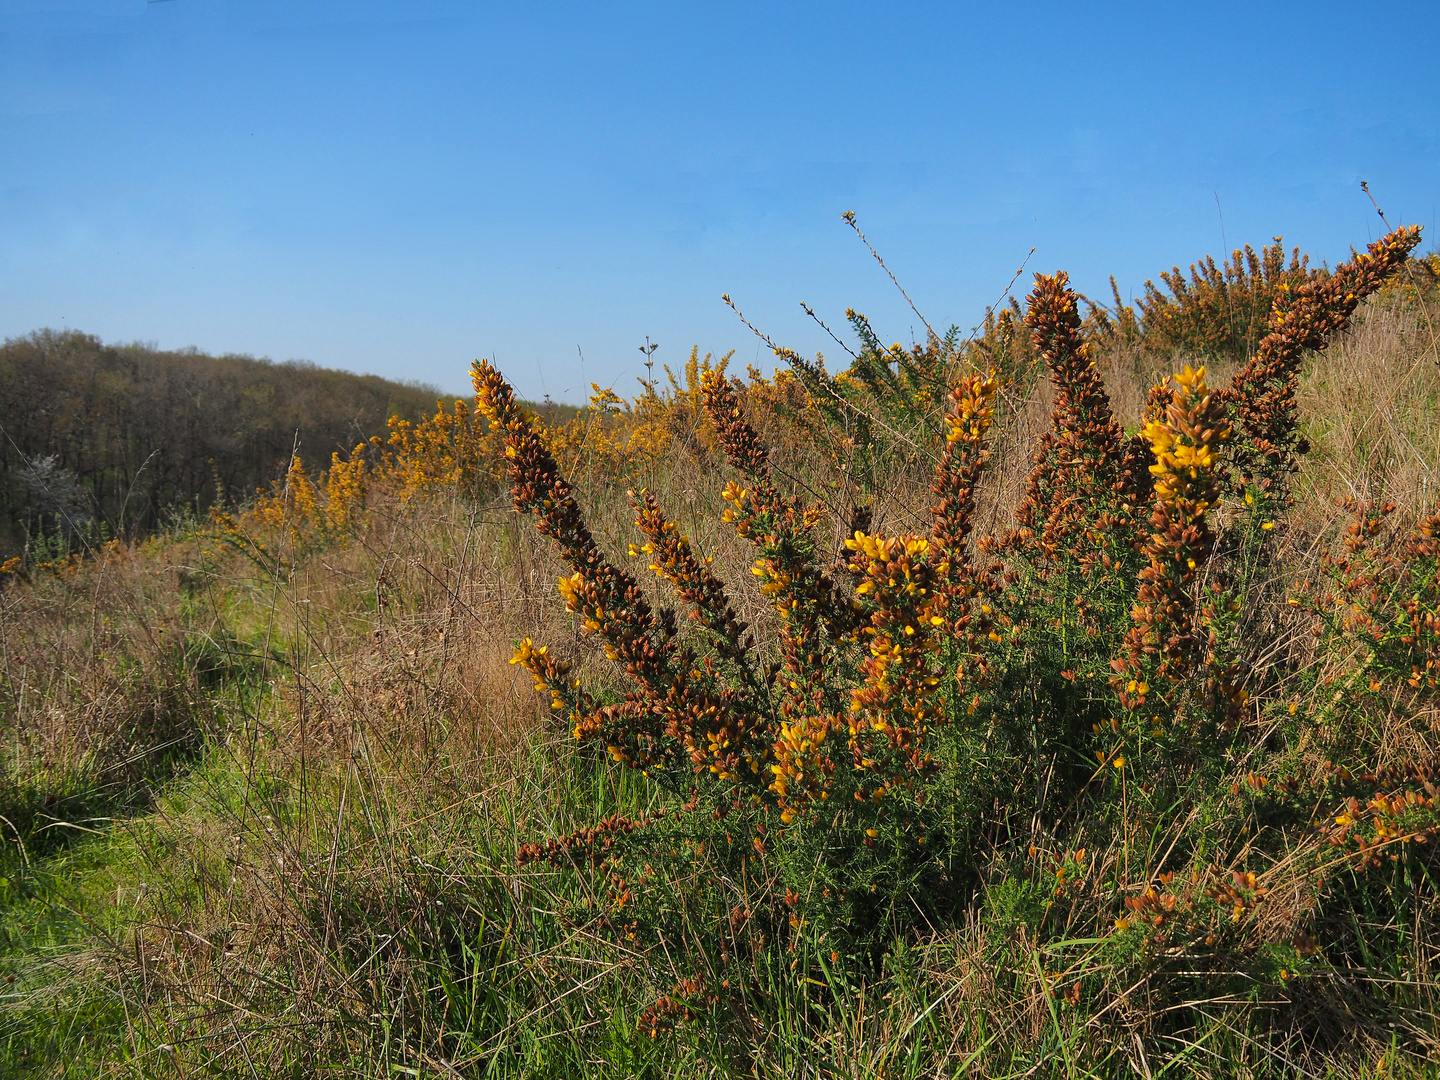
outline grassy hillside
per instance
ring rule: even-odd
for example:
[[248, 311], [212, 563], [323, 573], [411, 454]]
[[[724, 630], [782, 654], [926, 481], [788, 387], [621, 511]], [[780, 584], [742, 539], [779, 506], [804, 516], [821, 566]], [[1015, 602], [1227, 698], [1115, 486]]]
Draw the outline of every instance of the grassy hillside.
[[487, 364], [476, 368], [477, 402], [404, 423], [353, 455], [301, 454], [267, 496], [159, 536], [0, 576], [0, 1076], [816, 1076], [1432, 1076], [1440, 1037], [1440, 780], [1440, 487], [1440, 373], [1433, 274], [1406, 232], [1324, 275], [1265, 258], [1169, 279], [1139, 307], [1088, 305], [1055, 276], [976, 333], [890, 348], [855, 314], [851, 363], [839, 373], [779, 349], [780, 375], [739, 379], [705, 356], [628, 402], [602, 392], [577, 415], [534, 416]]

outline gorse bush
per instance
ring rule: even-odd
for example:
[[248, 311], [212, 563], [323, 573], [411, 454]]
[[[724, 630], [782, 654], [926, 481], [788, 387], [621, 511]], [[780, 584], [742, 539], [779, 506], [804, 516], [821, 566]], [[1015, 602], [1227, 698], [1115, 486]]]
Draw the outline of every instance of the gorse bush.
[[[1036, 276], [1029, 297], [996, 307], [968, 339], [954, 330], [899, 347], [851, 311], [844, 368], [773, 345], [779, 370], [742, 376], [699, 349], [628, 398], [599, 387], [584, 407], [523, 404], [491, 363], [474, 365], [475, 400], [445, 401], [322, 463], [300, 454], [254, 499], [143, 546], [109, 542], [91, 558], [46, 548], [0, 566], [0, 700], [8, 720], [0, 784], [0, 1073], [111, 1073], [121, 1059], [148, 1075], [758, 1076], [1425, 1075], [1440, 1035], [1440, 805], [1440, 512], [1433, 483], [1440, 382], [1429, 324], [1435, 282], [1413, 251], [1419, 230], [1399, 230], [1322, 275], [1271, 250], [1174, 293], [1183, 335], [1154, 313], [1090, 305], [1063, 273]], [[1223, 284], [1263, 311], [1236, 345]]]
[[1124, 336], [1134, 336], [1137, 322], [1143, 325], [1146, 348], [1161, 352], [1182, 352], [1207, 359], [1245, 361], [1268, 331], [1272, 307], [1281, 291], [1299, 286], [1315, 275], [1297, 247], [1290, 250], [1288, 260], [1280, 236], [1257, 252], [1248, 245], [1236, 250], [1218, 267], [1211, 256], [1191, 265], [1188, 276], [1177, 266], [1161, 274], [1161, 287], [1147, 279], [1143, 295], [1132, 309], [1115, 296], [1115, 328]]
[[[760, 631], [741, 622], [729, 591], [648, 491], [631, 496], [641, 542], [629, 552], [672, 587], [688, 618], [654, 606], [639, 581], [600, 550], [541, 430], [488, 362], [474, 366], [477, 406], [503, 438], [517, 510], [532, 515], [571, 571], [558, 584], [566, 606], [627, 678], [627, 687], [587, 687], [549, 647], [524, 639], [514, 652], [575, 738], [645, 776], [653, 793], [644, 810], [523, 846], [518, 861], [574, 874], [569, 916], [665, 962], [676, 983], [639, 1021], [653, 1035], [687, 1017], [724, 1031], [775, 955], [788, 957], [789, 978], [823, 988], [864, 975], [909, 928], [951, 921], [971, 903], [987, 862], [1007, 862], [1036, 902], [993, 896], [1030, 935], [1093, 932], [1100, 956], [1070, 990], [1070, 1002], [1105, 999], [1140, 967], [1255, 987], [1288, 983], [1327, 942], [1318, 936], [1336, 846], [1356, 841], [1371, 865], [1430, 867], [1428, 840], [1440, 830], [1430, 762], [1412, 758], [1384, 773], [1314, 761], [1317, 740], [1357, 764], [1384, 751], [1362, 702], [1345, 717], [1276, 710], [1292, 679], [1359, 680], [1383, 698], [1403, 685], [1411, 713], [1434, 703], [1435, 518], [1426, 519], [1405, 547], [1368, 556], [1372, 523], [1355, 532], [1334, 576], [1349, 615], [1310, 594], [1319, 634], [1375, 636], [1367, 660], [1344, 659], [1345, 674], [1302, 665], [1293, 677], [1272, 657], [1293, 629], [1267, 575], [1289, 506], [1288, 479], [1306, 448], [1294, 406], [1299, 369], [1404, 262], [1420, 231], [1400, 229], [1326, 276], [1278, 283], [1264, 338], [1228, 388], [1211, 390], [1205, 368], [1187, 368], [1152, 391], [1141, 433], [1128, 439], [1113, 415], [1066, 276], [1038, 276], [1024, 319], [1055, 388], [1054, 411], [1010, 532], [970, 537], [1000, 379], [994, 369], [950, 377], [926, 531], [886, 531], [858, 513], [837, 553], [821, 541], [822, 509], [782, 490], [732, 383], [718, 370], [704, 374], [704, 409], [736, 477], [724, 487], [725, 519], [754, 549], [753, 575], [775, 613]], [[1102, 869], [1057, 839], [1079, 834], [1121, 851], [1121, 865]], [[818, 371], [798, 365], [812, 394], [831, 392]], [[877, 366], [872, 393], [907, 369]], [[1378, 787], [1362, 810], [1348, 787]], [[1197, 815], [1213, 820], [1209, 836], [1191, 831]], [[1271, 898], [1289, 889], [1285, 915]]]
[[[293, 454], [285, 474], [240, 511], [213, 507], [208, 520], [217, 541], [243, 552], [267, 570], [280, 566], [279, 548], [301, 553], [344, 542], [365, 530], [371, 488], [384, 490], [405, 503], [442, 493], [457, 493], [470, 500], [484, 499], [501, 485], [504, 469], [499, 433], [470, 402], [458, 398], [417, 421], [391, 415], [387, 440], [375, 435], [344, 456], [334, 451], [329, 467], [313, 480], [300, 454]], [[596, 385], [589, 405], [578, 410], [550, 407], [548, 418], [534, 417], [544, 429], [548, 446], [580, 474], [601, 482], [622, 482], [651, 474], [674, 442], [690, 440], [698, 450], [709, 441], [703, 428], [700, 383], [712, 371], [723, 371], [729, 356], [716, 361], [694, 350], [679, 377], [667, 367], [668, 388], [645, 383], [644, 392], [633, 404]], [[785, 403], [784, 378], [777, 385], [756, 380], [757, 400], [768, 390], [771, 402]], [[18, 557], [6, 564], [18, 573], [27, 561]], [[563, 410], [576, 413], [564, 421], [555, 414]]]

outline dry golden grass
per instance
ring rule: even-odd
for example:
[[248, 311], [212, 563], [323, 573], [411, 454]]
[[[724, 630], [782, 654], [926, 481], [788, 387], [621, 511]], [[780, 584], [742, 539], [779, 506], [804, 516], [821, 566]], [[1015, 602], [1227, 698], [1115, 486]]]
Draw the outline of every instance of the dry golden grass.
[[179, 612], [183, 572], [150, 553], [109, 545], [81, 569], [68, 568], [42, 574], [32, 586], [0, 589], [0, 701], [7, 718], [0, 785], [27, 784], [38, 774], [121, 790], [145, 777], [167, 753], [193, 750], [208, 727], [208, 699], [200, 683], [227, 661], [224, 623], [201, 610], [186, 620]]
[[[129, 825], [136, 853], [113, 933], [90, 941], [75, 969], [124, 1006], [119, 1040], [141, 1075], [308, 1075], [327, 1066], [361, 1075], [397, 1068], [436, 1075], [539, 1074], [560, 1066], [614, 1075], [680, 1065], [717, 1074], [797, 1075], [813, 1051], [817, 1076], [1064, 1073], [1082, 1059], [1148, 1076], [1161, 1071], [1153, 1037], [1176, 1004], [1161, 972], [1123, 970], [1095, 944], [1107, 929], [1100, 882], [1139, 879], [1127, 862], [1136, 838], [1103, 824], [1034, 840], [1056, 853], [1087, 845], [1093, 872], [1072, 900], [1062, 936], [1086, 942], [1065, 950], [982, 916], [1012, 879], [1042, 880], [1040, 866], [988, 865], [966, 922], [912, 939], [889, 971], [847, 987], [846, 1008], [820, 1023], [815, 1003], [777, 995], [774, 1014], [747, 1013], [743, 1050], [726, 1062], [702, 1045], [656, 1050], [612, 1022], [617, 1001], [650, 1002], [673, 981], [660, 963], [555, 916], [558, 882], [522, 883], [513, 862], [521, 838], [563, 835], [605, 811], [645, 802], [622, 771], [581, 763], [509, 652], [524, 637], [550, 643], [589, 687], [620, 689], [616, 672], [587, 649], [555, 594], [564, 566], [504, 496], [478, 502], [444, 490], [404, 501], [380, 487], [371, 493], [369, 525], [346, 542], [289, 551], [269, 570], [201, 538], [113, 552], [71, 574], [0, 587], [5, 790], [34, 789], [46, 814], [45, 776], [81, 792], [168, 784], [147, 815]], [[1290, 577], [1310, 575], [1342, 517], [1336, 497], [1391, 498], [1409, 520], [1435, 501], [1440, 453], [1440, 373], [1414, 313], [1378, 301], [1308, 370], [1299, 399], [1313, 448], [1295, 487], [1299, 509], [1278, 561]], [[1422, 1010], [1437, 1008], [1435, 897], [1376, 920], [1373, 935], [1411, 936], [1413, 995], [1389, 1017], [1375, 1015], [1368, 972], [1336, 970], [1324, 991], [1274, 1004], [1273, 1039], [1261, 1047], [1240, 1027], [1258, 1004], [1241, 992], [1186, 1006], [1214, 1019], [1207, 1033], [1191, 1033], [1185, 1068], [1215, 1077], [1322, 1068], [1330, 1047], [1303, 1045], [1308, 1033], [1331, 1028], [1351, 1041], [1348, 1070], [1387, 1053], [1391, 1036], [1430, 1046]], [[754, 552], [720, 523], [722, 466], [711, 445], [677, 438], [645, 471], [670, 515], [727, 582], [748, 581]], [[1054, 398], [1040, 379], [1003, 408], [976, 529], [999, 532], [1019, 499]], [[776, 476], [831, 509], [826, 524], [838, 560], [852, 493], [845, 476], [806, 468], [811, 449], [779, 408], [757, 410], [757, 425], [775, 448]], [[1316, 904], [1307, 879], [1281, 861], [1266, 871], [1273, 892], [1253, 933], [1278, 940], [1302, 931]], [[916, 527], [930, 464], [901, 457], [875, 499], [876, 527], [889, 533]], [[623, 486], [600, 472], [580, 494], [601, 547], [618, 556], [635, 537]], [[1130, 428], [1139, 421], [1154, 373], [1117, 348], [1102, 365], [1117, 416]], [[1434, 751], [1438, 719], [1396, 708], [1376, 746], [1385, 762]], [[777, 616], [762, 596], [747, 588], [733, 593], [740, 617], [771, 641]], [[1082, 977], [1103, 982], [1107, 1003], [1087, 1013], [1062, 994]], [[173, 783], [167, 751], [199, 752], [204, 764]], [[648, 574], [640, 581], [656, 609], [669, 602]]]

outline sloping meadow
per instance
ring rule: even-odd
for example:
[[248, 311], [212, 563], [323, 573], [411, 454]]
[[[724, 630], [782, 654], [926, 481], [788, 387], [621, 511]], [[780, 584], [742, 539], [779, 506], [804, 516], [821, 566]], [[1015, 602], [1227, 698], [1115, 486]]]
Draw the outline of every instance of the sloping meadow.
[[[1059, 273], [973, 335], [888, 347], [854, 314], [857, 350], [843, 373], [779, 349], [781, 374], [740, 380], [701, 356], [629, 402], [601, 393], [573, 419], [536, 417], [489, 364], [475, 366], [476, 402], [394, 430], [312, 480], [301, 463], [259, 503], [115, 562], [36, 568], [4, 588], [7, 709], [21, 721], [6, 760], [7, 805], [29, 807], [7, 852], [6, 1065], [164, 1075], [653, 1075], [888, 1076], [1138, 1074], [1280, 1075], [1420, 1070], [1436, 1050], [1440, 605], [1433, 263], [1409, 259], [1420, 232], [1401, 229], [1324, 273], [1275, 255], [1200, 270], [1140, 313], [1088, 304]], [[126, 796], [66, 813], [58, 775], [72, 791], [124, 774]], [[151, 738], [132, 712], [99, 707], [109, 687], [121, 701], [169, 701]], [[63, 637], [95, 678], [62, 680], [43, 643]], [[164, 619], [172, 647], [93, 629]], [[78, 844], [43, 841], [55, 820], [92, 830]], [[1243, 327], [1223, 313], [1226, 287], [1245, 299]], [[163, 736], [174, 753], [136, 757], [134, 745]]]

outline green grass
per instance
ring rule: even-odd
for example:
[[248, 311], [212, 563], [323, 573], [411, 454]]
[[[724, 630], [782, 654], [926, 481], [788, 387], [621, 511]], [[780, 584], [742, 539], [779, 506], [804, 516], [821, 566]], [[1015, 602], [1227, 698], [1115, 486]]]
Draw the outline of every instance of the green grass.
[[112, 951], [121, 946], [138, 917], [137, 905], [142, 896], [140, 842], [126, 826], [108, 826], [73, 843], [4, 860], [0, 879], [0, 1076], [93, 1075], [125, 1054], [129, 1027], [126, 1005], [104, 974]]
[[[1017, 660], [944, 766], [965, 797], [947, 808], [958, 843], [951, 903], [911, 904], [902, 887], [847, 951], [802, 933], [745, 946], [726, 927], [727, 908], [781, 908], [776, 881], [715, 850], [745, 817], [684, 819], [674, 793], [582, 746], [538, 710], [528, 680], [504, 662], [511, 642], [530, 634], [563, 650], [595, 693], [613, 700], [622, 682], [584, 652], [554, 593], [558, 566], [544, 543], [500, 501], [482, 507], [440, 497], [401, 506], [378, 500], [366, 535], [293, 557], [283, 573], [183, 534], [156, 542], [119, 577], [40, 583], [4, 611], [7, 651], [39, 655], [56, 639], [108, 676], [93, 693], [123, 688], [140, 705], [169, 702], [161, 729], [187, 734], [174, 748], [120, 768], [98, 751], [10, 770], [0, 792], [0, 1077], [846, 1077], [902, 1080], [932, 1077], [1440, 1077], [1435, 1058], [1437, 895], [1433, 856], [1415, 852], [1377, 869], [1323, 868], [1323, 892], [1277, 895], [1274, 933], [1252, 935], [1219, 899], [1197, 899], [1193, 924], [1223, 938], [1212, 949], [1200, 929], [1169, 944], [1140, 925], [1114, 926], [1150, 868], [1270, 868], [1335, 807], [1333, 790], [1288, 801], [1243, 786], [1248, 770], [1305, 777], [1326, 746], [1434, 748], [1434, 729], [1387, 706], [1359, 675], [1281, 672], [1263, 712], [1264, 738], [1207, 744], [1208, 771], [1174, 787], [1142, 789], [1149, 725], [1135, 735], [1131, 772], [1096, 767], [1078, 742], [1115, 711], [1070, 689], [1083, 661], [1103, 674], [1112, 649], [1074, 622], [1069, 579], [1014, 647]], [[563, 836], [617, 812], [632, 816], [670, 808], [643, 884], [647, 923], [634, 941], [608, 917], [605, 877], [582, 863], [516, 863], [519, 845]], [[721, 477], [682, 458], [656, 485], [677, 501], [687, 491], [686, 525], [729, 581], [747, 581], [753, 553], [714, 525]], [[57, 673], [44, 699], [10, 667], [3, 701], [37, 725], [53, 710], [83, 720], [90, 701]], [[618, 489], [596, 482], [585, 498], [605, 549], [620, 552], [633, 533]], [[689, 1020], [641, 1026], [645, 1013], [691, 972], [708, 975]], [[1038, 761], [1049, 753], [1068, 770], [1065, 806], [1042, 821]], [[1333, 429], [1316, 424], [1317, 461], [1355, 464]], [[1323, 851], [1308, 864], [1272, 880], [1298, 889], [1320, 878]], [[763, 635], [774, 619], [759, 600], [741, 614]], [[173, 647], [140, 648], [144, 628], [164, 626]], [[1304, 525], [1318, 549], [1340, 519]], [[924, 485], [902, 470], [893, 505]], [[1291, 929], [1323, 937], [1325, 950], [1312, 956]], [[1065, 731], [1044, 742], [1058, 702]]]
[[[907, 1077], [943, 1075], [1102, 1076], [1128, 1074], [1136, 1051], [1122, 1028], [1095, 1032], [1085, 1014], [1049, 998], [1029, 1031], [1017, 1032], [1012, 1015], [964, 999], [959, 984], [935, 976], [973, 961], [958, 939], [894, 943], [882, 971], [861, 986], [835, 970], [817, 982], [794, 978], [789, 957], [773, 952], [756, 965], [736, 1001], [761, 1027], [682, 1028], [654, 1040], [636, 1030], [637, 1004], [656, 994], [656, 980], [641, 964], [557, 918], [552, 903], [573, 895], [577, 880], [563, 877], [516, 896], [512, 866], [519, 821], [547, 813], [546, 832], [618, 808], [634, 810], [642, 796], [630, 775], [558, 751], [534, 750], [518, 787], [456, 806], [387, 805], [385, 778], [365, 769], [319, 778], [303, 794], [287, 776], [245, 776], [230, 753], [217, 750], [158, 794], [153, 810], [32, 860], [27, 870], [8, 863], [0, 917], [0, 979], [7, 980], [0, 1018], [0, 1076], [462, 1075], [495, 1077], [670, 1076], [679, 1068], [697, 1075]], [[268, 830], [308, 832], [320, 856], [306, 870], [314, 873], [341, 834], [353, 867], [317, 894], [304, 888], [306, 873], [276, 888], [289, 905], [285, 954], [259, 972], [251, 958], [206, 984], [215, 999], [200, 1001], [156, 927], [183, 928], [211, 900], [207, 947], [182, 949], [192, 961], [225, 950], [225, 925], [213, 902], [229, 866], [219, 853], [193, 845], [197, 827], [234, 826], [247, 814], [249, 857], [283, 848]], [[1219, 1008], [1212, 1024], [1152, 1066], [1154, 1076], [1293, 1076]], [[997, 971], [1080, 971], [1097, 962], [1093, 940], [1027, 945], [1013, 935], [989, 959]], [[1002, 926], [1033, 922], [1034, 901], [1014, 879], [987, 900]], [[1438, 1075], [1399, 1054], [1383, 1073], [1351, 1059], [1330, 1076]], [[1397, 943], [1371, 938], [1374, 949], [1392, 951]], [[243, 1004], [219, 988], [251, 994]]]

